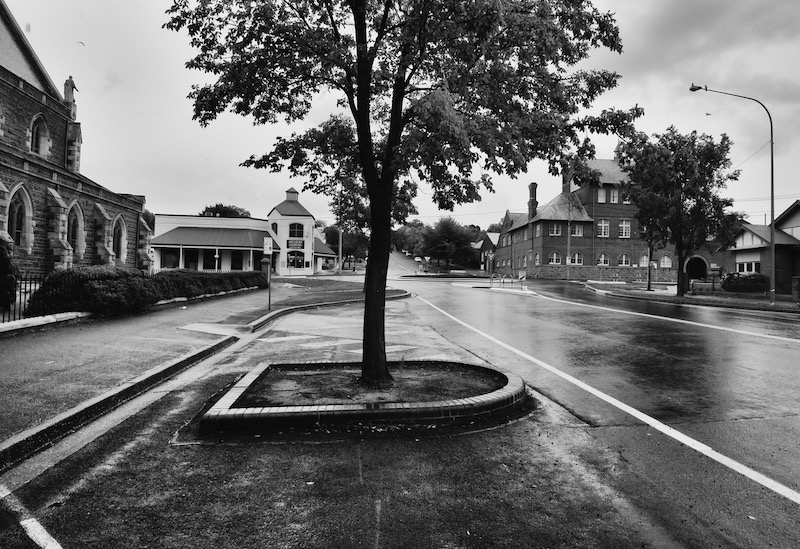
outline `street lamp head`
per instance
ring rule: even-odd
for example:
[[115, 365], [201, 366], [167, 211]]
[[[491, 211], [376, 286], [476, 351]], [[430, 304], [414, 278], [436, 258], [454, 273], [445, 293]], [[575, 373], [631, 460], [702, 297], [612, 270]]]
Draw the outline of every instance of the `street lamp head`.
[[690, 92], [694, 92], [705, 89], [707, 92], [707, 88], [700, 86], [694, 85], [693, 82], [689, 89]]

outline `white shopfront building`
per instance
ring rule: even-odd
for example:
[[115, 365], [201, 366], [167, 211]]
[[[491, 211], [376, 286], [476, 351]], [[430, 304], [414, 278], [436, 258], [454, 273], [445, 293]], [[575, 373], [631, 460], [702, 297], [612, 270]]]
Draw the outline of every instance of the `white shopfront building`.
[[260, 270], [266, 243], [271, 241], [272, 255], [272, 270], [277, 275], [311, 275], [331, 266], [335, 258], [335, 254], [315, 231], [315, 219], [298, 201], [298, 192], [292, 188], [286, 191], [287, 199], [271, 210], [266, 220], [253, 218], [229, 218], [202, 216], [156, 214], [154, 234], [151, 244], [154, 269], [185, 269], [209, 271]]

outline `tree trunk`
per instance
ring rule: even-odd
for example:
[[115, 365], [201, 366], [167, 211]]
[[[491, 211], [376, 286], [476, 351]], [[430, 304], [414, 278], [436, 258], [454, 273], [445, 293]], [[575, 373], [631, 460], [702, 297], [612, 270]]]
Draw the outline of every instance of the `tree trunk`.
[[682, 250], [676, 250], [677, 270], [678, 270], [677, 283], [677, 297], [684, 297], [688, 284], [687, 278], [683, 268], [684, 262], [684, 254]]
[[372, 226], [365, 282], [365, 306], [363, 332], [363, 349], [361, 383], [374, 387], [390, 386], [393, 380], [388, 368], [386, 356], [385, 331], [385, 311], [386, 285], [391, 239], [391, 223], [390, 219], [391, 201], [384, 198], [384, 200], [371, 200]]

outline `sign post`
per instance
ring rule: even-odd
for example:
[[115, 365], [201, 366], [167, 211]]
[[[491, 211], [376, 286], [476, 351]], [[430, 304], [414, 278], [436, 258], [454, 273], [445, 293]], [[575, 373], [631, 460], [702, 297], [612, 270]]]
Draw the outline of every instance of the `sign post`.
[[264, 258], [262, 261], [262, 265], [266, 265], [267, 270], [268, 290], [268, 310], [271, 310], [271, 275], [272, 243], [272, 238], [268, 236], [263, 238], [263, 248]]

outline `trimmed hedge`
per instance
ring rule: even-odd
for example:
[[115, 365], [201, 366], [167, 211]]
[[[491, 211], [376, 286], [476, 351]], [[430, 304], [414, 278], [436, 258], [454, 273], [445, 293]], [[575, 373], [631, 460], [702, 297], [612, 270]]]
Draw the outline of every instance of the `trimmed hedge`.
[[252, 287], [267, 288], [267, 275], [259, 271], [215, 272], [202, 272], [186, 270], [171, 270], [149, 275], [136, 270], [107, 266], [98, 266], [55, 271], [48, 276], [38, 290], [31, 296], [26, 315], [30, 317], [63, 312], [90, 312], [98, 316], [118, 316], [142, 312], [160, 301], [178, 298], [193, 298]]

